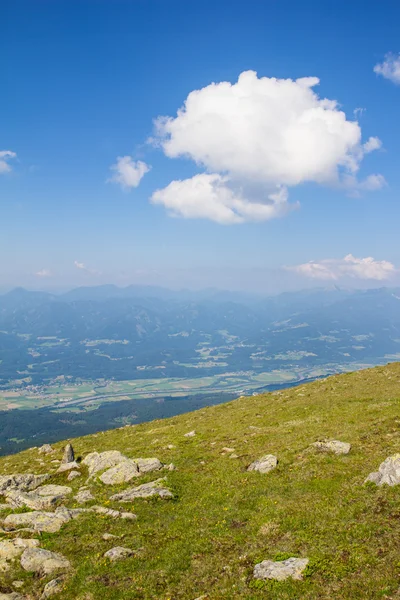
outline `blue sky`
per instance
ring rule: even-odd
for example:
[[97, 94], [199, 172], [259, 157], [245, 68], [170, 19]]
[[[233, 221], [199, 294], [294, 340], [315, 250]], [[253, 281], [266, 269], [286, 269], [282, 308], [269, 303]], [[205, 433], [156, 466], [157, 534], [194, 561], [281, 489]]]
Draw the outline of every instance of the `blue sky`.
[[[156, 283], [168, 286], [221, 287], [273, 291], [332, 283], [357, 287], [399, 284], [400, 259], [399, 235], [400, 143], [398, 116], [400, 97], [399, 24], [400, 8], [394, 1], [325, 2], [285, 0], [226, 0], [191, 2], [184, 0], [13, 1], [0, 6], [0, 39], [2, 62], [2, 93], [0, 99], [0, 200], [1, 206], [0, 287], [58, 288], [105, 283]], [[192, 91], [199, 90], [182, 115], [176, 114]], [[172, 117], [155, 132], [153, 121], [162, 115]], [[125, 156], [126, 170], [111, 170]], [[316, 77], [319, 82], [298, 83], [296, 79]], [[140, 179], [140, 160], [149, 170]], [[240, 74], [250, 71], [258, 73], [238, 80]], [[324, 97], [339, 104], [322, 105]], [[318, 125], [310, 118], [318, 112]], [[231, 86], [212, 85], [230, 81]], [[275, 80], [293, 80], [283, 85]]]

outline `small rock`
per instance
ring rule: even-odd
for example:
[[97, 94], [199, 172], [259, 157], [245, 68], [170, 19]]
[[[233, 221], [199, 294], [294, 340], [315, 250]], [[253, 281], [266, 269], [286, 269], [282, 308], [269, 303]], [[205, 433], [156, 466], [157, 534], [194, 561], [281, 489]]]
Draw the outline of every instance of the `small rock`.
[[264, 456], [250, 464], [246, 471], [257, 471], [263, 474], [267, 473], [277, 467], [278, 461], [277, 457], [271, 454]]
[[67, 486], [55, 485], [51, 484], [49, 485], [44, 485], [36, 488], [35, 493], [41, 496], [51, 496], [55, 495], [56, 496], [65, 498], [72, 493], [72, 488]]
[[41, 454], [49, 454], [55, 452], [50, 444], [45, 444], [38, 448], [38, 453]]
[[146, 473], [162, 469], [164, 465], [156, 458], [138, 458], [133, 460], [137, 465], [140, 473]]
[[256, 564], [253, 572], [254, 578], [264, 580], [269, 579], [273, 579], [278, 581], [282, 581], [289, 578], [296, 580], [302, 580], [302, 574], [309, 562], [308, 558], [301, 559], [299, 558], [292, 557], [282, 561], [277, 561], [265, 560], [258, 564]]
[[52, 462], [50, 463], [55, 464], [59, 464], [62, 462], [58, 459], [55, 459], [50, 461]]
[[343, 442], [336, 440], [325, 440], [321, 441], [318, 441], [312, 444], [313, 447], [322, 452], [331, 452], [337, 455], [345, 454], [344, 455], [349, 453], [351, 448], [351, 444]]
[[234, 448], [224, 447], [222, 448], [222, 452], [227, 453], [232, 453], [236, 450]]
[[64, 578], [60, 577], [59, 577], [48, 582], [45, 586], [42, 594], [40, 600], [45, 600], [57, 594], [62, 591], [64, 580]]
[[189, 432], [185, 434], [184, 433], [184, 437], [188, 438], [193, 437], [197, 434], [196, 433], [194, 430]]
[[74, 498], [79, 504], [83, 504], [91, 501], [95, 499], [95, 498], [90, 491], [90, 490], [86, 489], [82, 489], [78, 491], [78, 492], [74, 497]]
[[65, 447], [61, 463], [63, 464], [67, 464], [72, 463], [75, 461], [75, 456], [74, 451], [72, 446], [69, 442]]
[[16, 538], [12, 540], [0, 540], [0, 559], [11, 560], [21, 555], [26, 548], [39, 547], [39, 541], [35, 539], [30, 539]]
[[0, 600], [25, 600], [25, 597], [20, 594], [16, 592], [6, 593], [1, 593], [0, 591]]
[[122, 560], [131, 556], [133, 556], [134, 552], [134, 551], [128, 548], [120, 547], [115, 547], [105, 552], [104, 557], [108, 558], [112, 561]]
[[21, 565], [24, 570], [31, 572], [35, 572], [43, 575], [47, 575], [60, 570], [65, 570], [70, 568], [70, 562], [63, 556], [61, 554], [38, 548], [28, 548], [23, 553], [21, 557]]
[[383, 461], [379, 467], [378, 472], [374, 472], [370, 474], [367, 478], [365, 482], [369, 481], [374, 483], [379, 486], [386, 484], [390, 486], [398, 485], [400, 482], [400, 454], [396, 454], [389, 457]]
[[102, 537], [103, 540], [108, 541], [114, 539], [118, 539], [120, 536], [115, 535], [108, 533], [104, 533]]
[[77, 471], [73, 470], [68, 474], [67, 479], [69, 481], [71, 481], [78, 477], [81, 477], [81, 473]]
[[146, 498], [159, 495], [162, 498], [172, 498], [173, 496], [172, 492], [164, 485], [165, 479], [161, 478], [155, 481], [141, 485], [137, 487], [129, 488], [120, 493], [114, 495], [109, 498], [112, 500], [116, 500], [122, 502], [129, 502], [137, 498]]
[[61, 472], [71, 471], [76, 469], [80, 469], [80, 466], [74, 461], [75, 462], [65, 463], [61, 464], [57, 471], [57, 473], [63, 473]]
[[89, 477], [100, 471], [113, 467], [118, 464], [125, 461], [129, 460], [126, 456], [115, 450], [111, 450], [100, 453], [94, 452], [87, 455], [81, 463], [88, 467], [89, 473]]
[[24, 582], [23, 581], [15, 580], [17, 581], [13, 581], [12, 584], [14, 588], [19, 589], [23, 587], [24, 586]]
[[135, 462], [128, 459], [114, 466], [105, 471], [99, 478], [104, 484], [109, 485], [115, 485], [125, 483], [130, 481], [134, 478], [140, 476], [139, 468], [136, 462]]
[[176, 447], [172, 444], [168, 444], [166, 447], [166, 449], [169, 449], [170, 450], [175, 448]]
[[5, 560], [7, 559], [4, 559], [0, 558], [0, 573], [3, 573], [8, 571], [11, 567], [10, 563]]
[[234, 453], [230, 454], [229, 458], [232, 459], [237, 459], [238, 457], [238, 455]]
[[176, 465], [175, 467], [174, 463], [171, 463], [167, 465], [164, 465], [163, 469], [165, 470], [172, 471], [176, 470]]

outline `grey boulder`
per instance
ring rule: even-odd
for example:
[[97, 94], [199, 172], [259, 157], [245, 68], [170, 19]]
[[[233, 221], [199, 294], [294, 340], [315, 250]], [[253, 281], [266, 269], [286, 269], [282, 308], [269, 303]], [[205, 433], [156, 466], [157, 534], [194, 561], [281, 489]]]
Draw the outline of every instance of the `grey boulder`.
[[33, 490], [40, 485], [45, 481], [51, 476], [48, 474], [39, 475], [31, 474], [14, 474], [10, 475], [6, 475], [0, 476], [0, 495], [3, 495], [7, 493], [12, 490], [24, 491], [29, 491]]
[[24, 570], [37, 573], [43, 575], [48, 575], [57, 571], [70, 569], [71, 565], [70, 562], [61, 554], [38, 548], [28, 548], [23, 553], [21, 557], [21, 565]]
[[255, 471], [259, 472], [263, 474], [267, 473], [274, 469], [278, 465], [278, 460], [276, 456], [271, 454], [268, 454], [251, 463], [247, 469], [247, 471]]
[[112, 561], [122, 560], [131, 556], [133, 556], [134, 552], [132, 549], [118, 546], [111, 549], [106, 552], [105, 552], [104, 556]]
[[122, 502], [129, 502], [138, 498], [148, 498], [154, 496], [158, 496], [162, 498], [173, 498], [173, 494], [164, 484], [166, 478], [160, 478], [155, 481], [131, 488], [129, 488], [120, 493], [114, 495], [109, 498], [112, 500], [116, 500]]
[[318, 441], [312, 444], [312, 446], [321, 452], [329, 452], [333, 453], [337, 455], [345, 455], [349, 453], [351, 449], [351, 444], [346, 442], [342, 442], [337, 440], [324, 440], [322, 441]]
[[400, 482], [400, 454], [396, 454], [389, 457], [384, 461], [381, 464], [378, 471], [372, 473], [367, 477], [366, 482], [372, 482], [379, 486], [386, 484], [390, 486], [398, 485]]
[[61, 462], [63, 464], [67, 464], [71, 463], [75, 461], [75, 455], [74, 450], [71, 444], [69, 443], [65, 446], [63, 456]]
[[301, 580], [303, 571], [305, 570], [309, 562], [308, 558], [303, 559], [292, 557], [282, 561], [277, 561], [265, 560], [255, 565], [253, 574], [255, 579], [259, 579], [263, 580], [270, 579], [281, 581], [285, 580], [289, 578], [296, 580]]

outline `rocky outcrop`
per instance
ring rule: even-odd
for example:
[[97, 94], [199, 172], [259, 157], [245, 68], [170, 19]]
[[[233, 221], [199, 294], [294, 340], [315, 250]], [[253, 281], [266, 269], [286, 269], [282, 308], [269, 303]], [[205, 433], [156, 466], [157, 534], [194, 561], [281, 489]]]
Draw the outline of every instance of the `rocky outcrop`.
[[312, 444], [314, 448], [321, 452], [333, 453], [337, 455], [345, 455], [349, 453], [351, 449], [351, 444], [346, 442], [342, 442], [337, 440], [321, 440], [323, 441], [318, 441]]
[[106, 451], [101, 453], [93, 452], [89, 454], [83, 459], [82, 463], [87, 467], [89, 472], [89, 476], [92, 476], [98, 472], [108, 469], [117, 465], [129, 459], [120, 452], [115, 450], [110, 451]]
[[12, 540], [0, 540], [0, 558], [8, 561], [20, 556], [25, 549], [28, 548], [39, 547], [39, 541], [35, 539], [30, 539], [16, 538]]
[[28, 548], [23, 553], [21, 557], [21, 565], [24, 570], [42, 575], [48, 575], [58, 571], [66, 570], [71, 567], [70, 562], [61, 554], [38, 548]]
[[306, 568], [309, 562], [309, 558], [298, 558], [292, 557], [282, 561], [277, 561], [265, 560], [255, 565], [253, 574], [255, 579], [259, 579], [263, 580], [270, 579], [281, 581], [290, 578], [297, 580], [302, 580], [302, 574]]
[[400, 454], [396, 454], [389, 457], [384, 461], [381, 464], [378, 471], [372, 473], [367, 477], [366, 482], [370, 482], [374, 483], [379, 486], [384, 485], [394, 486], [400, 484]]
[[35, 531], [40, 532], [55, 533], [59, 531], [63, 525], [72, 519], [78, 517], [81, 513], [83, 509], [77, 509], [69, 510], [64, 507], [60, 507], [54, 512], [35, 511], [26, 513], [10, 514], [5, 518], [3, 524], [6, 529], [21, 528], [27, 527]]
[[45, 444], [38, 448], [38, 453], [41, 454], [50, 454], [54, 452], [54, 451], [51, 445], [49, 444]]
[[13, 474], [11, 475], [6, 475], [0, 476], [0, 495], [4, 495], [10, 491], [15, 490], [24, 492], [33, 490], [39, 486], [47, 480], [51, 476], [48, 474], [39, 475], [31, 474]]
[[158, 496], [165, 499], [174, 497], [172, 493], [164, 484], [166, 478], [160, 478], [155, 481], [131, 488], [129, 488], [120, 493], [114, 495], [110, 497], [111, 500], [115, 500], [121, 502], [130, 502], [135, 499], [140, 498], [148, 498], [154, 496]]
[[278, 460], [276, 456], [271, 454], [269, 454], [260, 458], [252, 463], [248, 466], [247, 471], [255, 471], [259, 472], [263, 474], [267, 473], [273, 470], [278, 465]]
[[57, 471], [57, 473], [60, 473], [68, 471], [76, 470], [80, 469], [80, 468], [79, 464], [75, 461], [68, 463], [64, 463], [60, 465]]
[[83, 461], [83, 464], [88, 467], [90, 478], [100, 471], [104, 471], [99, 478], [105, 485], [116, 485], [128, 482], [142, 474], [162, 469], [164, 466], [158, 458], [139, 458], [131, 459], [117, 451], [107, 451], [100, 453], [95, 452], [87, 455]]

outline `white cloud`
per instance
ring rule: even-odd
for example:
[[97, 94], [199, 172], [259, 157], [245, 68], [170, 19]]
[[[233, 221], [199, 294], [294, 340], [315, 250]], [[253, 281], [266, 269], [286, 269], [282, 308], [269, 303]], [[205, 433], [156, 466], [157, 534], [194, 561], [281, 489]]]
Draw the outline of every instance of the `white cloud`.
[[34, 274], [38, 277], [43, 278], [51, 277], [52, 275], [51, 271], [47, 269], [43, 269], [39, 271]]
[[0, 151], [0, 174], [2, 174], [7, 173], [11, 171], [11, 167], [9, 164], [9, 160], [13, 159], [17, 157], [17, 153], [7, 150], [2, 150], [4, 151]]
[[92, 275], [101, 275], [101, 272], [99, 271], [88, 268], [85, 264], [76, 260], [74, 261], [74, 265], [77, 269], [82, 270]]
[[354, 257], [351, 253], [341, 259], [326, 259], [319, 262], [313, 261], [292, 267], [287, 267], [287, 269], [296, 272], [301, 275], [311, 278], [325, 280], [336, 280], [342, 277], [347, 276], [362, 279], [384, 280], [389, 278], [396, 273], [396, 268], [392, 263], [384, 260], [378, 261], [371, 257], [361, 258]]
[[142, 161], [134, 161], [131, 156], [124, 156], [122, 157], [117, 157], [117, 162], [110, 167], [110, 168], [115, 174], [107, 181], [119, 184], [123, 188], [127, 189], [132, 188], [136, 188], [145, 174], [150, 171], [151, 167]]
[[[155, 122], [155, 136], [151, 141], [162, 148], [169, 158], [187, 157], [206, 170], [205, 178], [172, 183], [163, 190], [158, 190], [151, 200], [166, 204], [174, 214], [205, 217], [221, 222], [221, 207], [240, 201], [239, 218], [222, 217], [222, 222], [268, 219], [282, 214], [281, 205], [271, 209], [274, 203], [271, 196], [278, 190], [308, 182], [342, 186], [347, 175], [347, 185], [357, 183], [356, 175], [365, 154], [381, 146], [381, 141], [373, 137], [363, 145], [360, 126], [357, 121], [349, 121], [334, 100], [321, 98], [312, 90], [320, 81], [314, 77], [281, 80], [264, 77], [259, 79], [254, 71], [242, 72], [235, 84], [228, 82], [215, 83], [190, 93], [176, 117], [158, 117]], [[259, 198], [248, 194], [248, 189], [258, 185]], [[264, 208], [263, 198], [270, 198], [269, 211]], [[180, 196], [175, 200], [171, 196], [172, 190]], [[199, 189], [199, 180], [203, 185], [205, 196]], [[196, 198], [192, 193], [196, 188]]]
[[400, 53], [396, 55], [392, 53], [388, 53], [385, 57], [384, 61], [375, 65], [374, 70], [375, 73], [380, 75], [396, 84], [400, 85]]
[[172, 216], [180, 216], [186, 218], [206, 218], [222, 224], [231, 224], [252, 221], [265, 220], [284, 215], [292, 206], [287, 201], [287, 189], [283, 187], [275, 192], [265, 196], [262, 200], [249, 202], [243, 195], [243, 190], [231, 185], [228, 177], [224, 177], [218, 174], [199, 174], [189, 179], [172, 181], [166, 188], [154, 192], [150, 200], [155, 204], [163, 204]]

